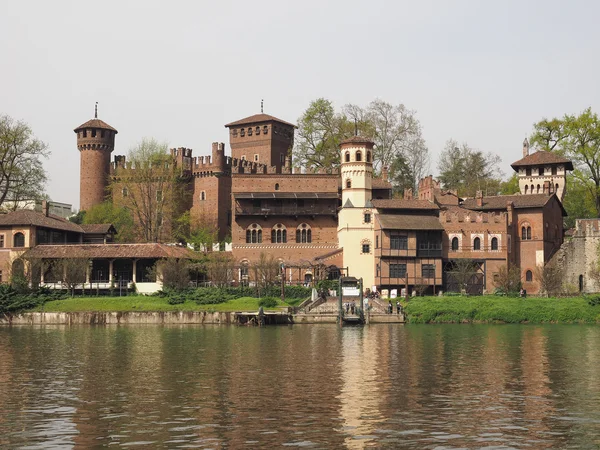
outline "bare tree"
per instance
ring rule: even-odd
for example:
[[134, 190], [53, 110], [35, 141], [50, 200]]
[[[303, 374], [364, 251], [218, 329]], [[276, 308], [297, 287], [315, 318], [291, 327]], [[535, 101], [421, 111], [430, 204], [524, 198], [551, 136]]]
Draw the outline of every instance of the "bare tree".
[[216, 286], [225, 286], [229, 284], [233, 278], [235, 266], [233, 257], [229, 254], [224, 252], [216, 252], [211, 253], [207, 263], [208, 275], [209, 280]]
[[470, 283], [471, 283], [474, 276], [477, 272], [478, 268], [478, 263], [471, 259], [458, 259], [453, 261], [453, 266], [449, 273], [458, 285], [460, 293], [467, 292]]
[[81, 258], [66, 258], [59, 261], [57, 269], [62, 271], [62, 275], [61, 280], [63, 284], [67, 286], [67, 287], [73, 297], [76, 286], [85, 284], [87, 271], [89, 266], [89, 259]]
[[261, 253], [258, 260], [253, 263], [251, 267], [254, 275], [254, 279], [259, 292], [264, 289], [274, 284], [277, 280], [277, 278], [280, 273], [280, 269], [278, 261], [274, 257], [273, 255]]
[[190, 278], [190, 260], [184, 259], [168, 258], [157, 262], [150, 272], [157, 280], [160, 275], [164, 287], [171, 290], [184, 290], [189, 286]]
[[539, 291], [547, 296], [550, 295], [554, 295], [560, 292], [562, 288], [564, 270], [555, 263], [551, 262], [543, 266], [537, 266], [534, 271], [535, 278], [538, 282], [539, 287]]
[[520, 269], [515, 266], [508, 268], [505, 264], [499, 268], [498, 273], [494, 275], [494, 285], [504, 293], [506, 294], [519, 292], [521, 285], [521, 278]]
[[28, 125], [21, 121], [16, 121], [3, 114], [0, 118], [0, 206], [13, 210], [22, 207], [24, 203], [34, 203], [45, 198], [44, 187], [47, 177], [42, 165], [42, 159], [48, 157], [50, 153], [46, 144], [34, 137], [32, 131]]

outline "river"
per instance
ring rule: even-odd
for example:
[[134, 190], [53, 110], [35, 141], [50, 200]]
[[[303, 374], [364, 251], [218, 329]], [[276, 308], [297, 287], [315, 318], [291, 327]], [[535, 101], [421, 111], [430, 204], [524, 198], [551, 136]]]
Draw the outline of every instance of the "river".
[[600, 327], [581, 325], [379, 325], [340, 328], [334, 325], [303, 325], [257, 328], [224, 326], [93, 326], [0, 327], [0, 448], [85, 448], [103, 446], [150, 448], [247, 448], [280, 447], [335, 448], [597, 448], [600, 443]]

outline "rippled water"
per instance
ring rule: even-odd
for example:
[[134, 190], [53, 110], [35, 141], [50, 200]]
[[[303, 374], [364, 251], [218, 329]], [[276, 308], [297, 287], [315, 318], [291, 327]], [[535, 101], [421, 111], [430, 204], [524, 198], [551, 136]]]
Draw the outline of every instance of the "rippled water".
[[316, 447], [321, 448], [403, 447], [412, 448], [597, 448], [600, 443], [600, 328], [592, 326], [381, 325], [341, 329], [332, 325], [299, 325], [287, 327], [245, 328], [215, 326], [0, 327], [0, 448], [92, 447], [105, 446], [176, 448]]

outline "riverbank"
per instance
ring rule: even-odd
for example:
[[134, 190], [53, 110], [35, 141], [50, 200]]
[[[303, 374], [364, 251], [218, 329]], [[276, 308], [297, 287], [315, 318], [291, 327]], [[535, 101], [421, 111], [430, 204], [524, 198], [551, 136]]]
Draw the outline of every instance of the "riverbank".
[[478, 296], [470, 297], [453, 296], [449, 297], [415, 297], [404, 303], [404, 311], [407, 317], [407, 322], [415, 324], [432, 323], [594, 323], [600, 322], [600, 305], [593, 306], [588, 303], [589, 298], [580, 297], [560, 298], [514, 298], [494, 296]]

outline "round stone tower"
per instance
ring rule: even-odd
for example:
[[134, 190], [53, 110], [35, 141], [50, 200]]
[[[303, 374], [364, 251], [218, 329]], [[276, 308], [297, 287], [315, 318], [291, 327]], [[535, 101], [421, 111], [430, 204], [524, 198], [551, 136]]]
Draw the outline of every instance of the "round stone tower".
[[111, 153], [114, 149], [115, 136], [118, 131], [98, 118], [96, 109], [95, 118], [88, 121], [78, 127], [74, 131], [77, 135], [77, 146], [80, 152], [80, 210], [88, 210], [93, 206], [103, 202], [105, 198], [110, 171]]

